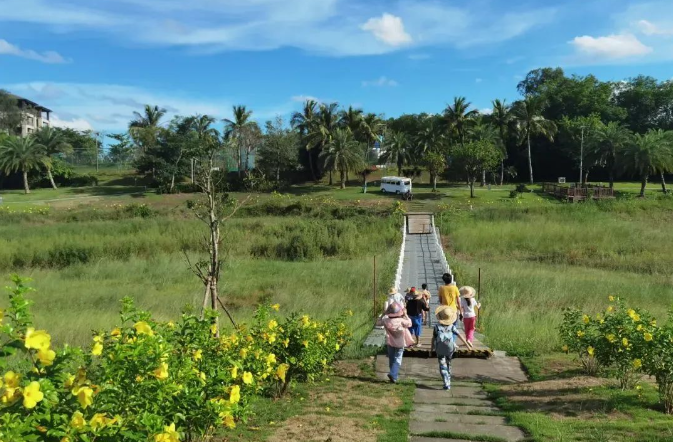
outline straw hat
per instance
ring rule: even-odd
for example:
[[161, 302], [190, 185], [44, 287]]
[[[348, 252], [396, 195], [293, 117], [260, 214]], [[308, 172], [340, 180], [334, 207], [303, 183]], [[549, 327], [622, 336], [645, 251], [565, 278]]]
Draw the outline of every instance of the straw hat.
[[448, 306], [439, 306], [435, 311], [438, 322], [442, 325], [448, 326], [454, 324], [457, 318], [457, 312], [455, 308]]
[[469, 286], [464, 286], [459, 289], [460, 295], [464, 298], [474, 298], [476, 294], [476, 290], [473, 287]]
[[404, 311], [402, 307], [399, 303], [395, 302], [391, 304], [390, 304], [386, 310], [385, 314], [390, 318], [402, 317], [404, 315]]
[[388, 292], [388, 295], [393, 295], [397, 293], [397, 289], [395, 287], [391, 287]]

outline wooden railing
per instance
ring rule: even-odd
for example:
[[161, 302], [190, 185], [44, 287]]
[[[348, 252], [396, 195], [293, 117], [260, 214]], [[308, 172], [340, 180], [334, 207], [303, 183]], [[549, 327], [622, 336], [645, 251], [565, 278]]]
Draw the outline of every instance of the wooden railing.
[[552, 183], [543, 183], [543, 192], [564, 200], [573, 201], [584, 200], [589, 198], [596, 199], [614, 198], [614, 193], [612, 188], [596, 185], [585, 185], [577, 186], [563, 185]]

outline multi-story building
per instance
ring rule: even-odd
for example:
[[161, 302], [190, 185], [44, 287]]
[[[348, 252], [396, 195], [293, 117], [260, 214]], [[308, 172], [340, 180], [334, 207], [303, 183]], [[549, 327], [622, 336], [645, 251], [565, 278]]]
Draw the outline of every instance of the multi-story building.
[[24, 138], [42, 128], [50, 125], [50, 116], [51, 110], [32, 101], [15, 95], [12, 96], [16, 99], [18, 105], [21, 110], [23, 118], [20, 128], [17, 127], [17, 134]]

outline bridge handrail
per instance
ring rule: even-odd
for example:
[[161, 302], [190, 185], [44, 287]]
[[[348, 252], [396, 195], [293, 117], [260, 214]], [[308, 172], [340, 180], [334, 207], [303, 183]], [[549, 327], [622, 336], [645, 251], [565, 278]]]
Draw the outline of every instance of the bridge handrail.
[[407, 225], [406, 217], [403, 217], [402, 236], [402, 240], [401, 247], [399, 255], [397, 268], [395, 276], [395, 280], [393, 282], [393, 287], [400, 291], [401, 282], [403, 267], [404, 255], [406, 239]]
[[438, 228], [435, 226], [434, 215], [431, 218], [431, 225], [434, 239], [438, 250], [440, 255], [441, 264], [442, 264], [444, 272], [448, 273], [452, 273], [441, 242], [441, 237]]

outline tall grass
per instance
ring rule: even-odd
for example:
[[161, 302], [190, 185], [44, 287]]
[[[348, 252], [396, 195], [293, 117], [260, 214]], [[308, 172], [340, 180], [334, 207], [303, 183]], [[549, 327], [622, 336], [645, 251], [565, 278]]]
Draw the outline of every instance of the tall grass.
[[445, 222], [443, 231], [450, 245], [449, 260], [458, 266], [461, 284], [477, 284], [477, 270], [482, 267], [482, 291], [484, 295], [484, 314], [480, 321], [489, 342], [496, 348], [522, 354], [559, 349], [557, 328], [565, 307], [576, 307], [595, 312], [603, 310], [608, 295], [619, 295], [663, 318], [673, 305], [673, 280], [669, 271], [673, 266], [673, 235], [671, 231], [673, 207], [655, 205], [644, 211], [640, 202], [634, 200], [633, 204], [620, 202], [610, 204], [558, 205], [527, 209], [492, 207], [451, 214], [451, 222]]

